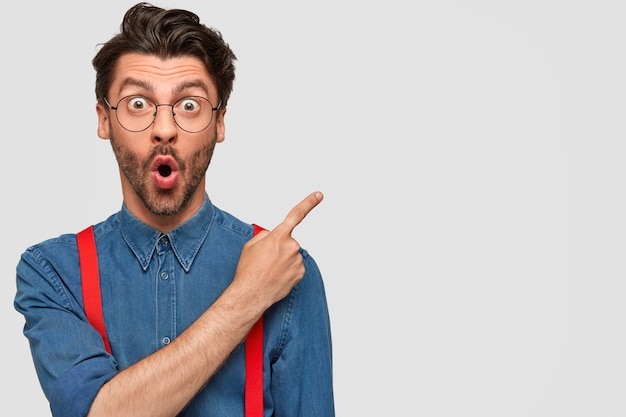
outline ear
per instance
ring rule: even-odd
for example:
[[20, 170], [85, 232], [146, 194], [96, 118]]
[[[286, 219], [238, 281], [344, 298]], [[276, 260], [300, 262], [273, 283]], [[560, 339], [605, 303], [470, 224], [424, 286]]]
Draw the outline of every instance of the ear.
[[109, 116], [109, 112], [105, 105], [99, 102], [96, 105], [96, 110], [98, 118], [98, 125], [97, 132], [98, 136], [102, 139], [109, 139], [110, 135], [109, 128], [110, 130]]
[[224, 108], [217, 111], [217, 118], [215, 122], [216, 124], [216, 134], [217, 132], [216, 142], [219, 143], [223, 142], [225, 138], [225, 124], [224, 120], [226, 111], [228, 109]]

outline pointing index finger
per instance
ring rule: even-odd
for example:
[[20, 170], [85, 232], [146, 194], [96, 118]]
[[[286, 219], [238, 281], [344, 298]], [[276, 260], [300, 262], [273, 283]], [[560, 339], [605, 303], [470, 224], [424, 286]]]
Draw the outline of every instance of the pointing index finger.
[[316, 206], [323, 200], [323, 193], [317, 191], [310, 194], [290, 210], [283, 222], [274, 229], [278, 229], [287, 234], [291, 234], [295, 228], [308, 214]]

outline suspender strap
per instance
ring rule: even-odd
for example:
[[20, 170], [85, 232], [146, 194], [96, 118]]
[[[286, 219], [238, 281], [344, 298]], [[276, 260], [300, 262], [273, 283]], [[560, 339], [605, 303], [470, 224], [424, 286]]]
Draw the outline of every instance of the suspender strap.
[[111, 350], [106, 332], [102, 309], [98, 262], [95, 240], [93, 232], [93, 227], [90, 226], [77, 234], [77, 239], [81, 272], [82, 289], [85, 312], [89, 321], [101, 335], [105, 345], [107, 352], [111, 353]]
[[[99, 274], [98, 261], [93, 226], [89, 226], [77, 234], [77, 239], [81, 272], [82, 288], [85, 312], [89, 321], [102, 336], [107, 352], [111, 352], [103, 317]], [[263, 401], [263, 315], [252, 328], [246, 339], [246, 370], [245, 393], [245, 417], [262, 417], [264, 408]], [[254, 235], [265, 229], [254, 224]]]
[[246, 417], [263, 417], [263, 354], [262, 350], [263, 346], [263, 316], [255, 324], [246, 338], [246, 374], [245, 397], [245, 413]]
[[[246, 339], [246, 375], [245, 398], [245, 417], [263, 417], [264, 406], [263, 405], [263, 323], [263, 315], [252, 328]], [[254, 228], [254, 235], [263, 230], [260, 226], [253, 224]]]

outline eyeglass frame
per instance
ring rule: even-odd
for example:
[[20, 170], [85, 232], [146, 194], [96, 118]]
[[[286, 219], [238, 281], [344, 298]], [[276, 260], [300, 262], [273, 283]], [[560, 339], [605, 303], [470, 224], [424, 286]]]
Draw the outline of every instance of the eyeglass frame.
[[[221, 99], [216, 107], [210, 107], [212, 111], [210, 121], [205, 127], [198, 131], [189, 131], [180, 126], [176, 119], [174, 111], [174, 106], [181, 101], [190, 98], [200, 98], [205, 100], [212, 106], [212, 102], [208, 98], [200, 96], [188, 96], [182, 97], [171, 104], [162, 103], [158, 103], [154, 100], [146, 96], [139, 94], [130, 94], [119, 99], [115, 107], [111, 105], [106, 97], [102, 97], [104, 101], [109, 108], [116, 111], [116, 119], [122, 128], [132, 133], [137, 133], [142, 132], [150, 128], [156, 120], [159, 106], [171, 106], [171, 112], [174, 123], [182, 130], [188, 133], [199, 133], [208, 128], [213, 120], [213, 112], [221, 109], [222, 103]], [[120, 102], [130, 97], [142, 97], [152, 102], [155, 106], [155, 110], [152, 122], [144, 128], [140, 130], [130, 130], [123, 125], [119, 119], [117, 110]]]

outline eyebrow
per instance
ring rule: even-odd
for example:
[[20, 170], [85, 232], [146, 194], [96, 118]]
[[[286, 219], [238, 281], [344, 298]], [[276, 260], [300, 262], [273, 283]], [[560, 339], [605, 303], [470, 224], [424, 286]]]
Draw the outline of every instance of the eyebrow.
[[136, 86], [151, 92], [154, 91], [154, 86], [146, 81], [133, 78], [126, 78], [121, 85], [119, 90], [120, 92], [124, 90], [127, 86]]
[[196, 88], [198, 87], [202, 89], [208, 95], [209, 95], [209, 91], [208, 87], [203, 81], [199, 80], [190, 80], [192, 81], [187, 81], [177, 86], [174, 90], [174, 92], [179, 93], [190, 88]]

